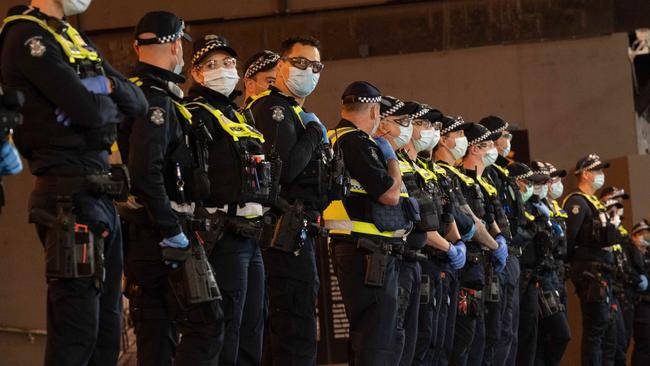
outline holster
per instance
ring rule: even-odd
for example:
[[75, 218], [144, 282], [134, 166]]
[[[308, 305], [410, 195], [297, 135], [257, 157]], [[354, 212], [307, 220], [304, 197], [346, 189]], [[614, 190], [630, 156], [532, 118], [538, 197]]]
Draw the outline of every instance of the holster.
[[600, 272], [590, 271], [586, 270], [582, 272], [582, 279], [584, 287], [585, 295], [585, 300], [590, 303], [601, 303], [609, 301], [608, 294], [608, 283]]
[[557, 290], [553, 290], [547, 291], [542, 290], [538, 292], [539, 294], [539, 301], [541, 316], [543, 318], [547, 318], [555, 314], [565, 310], [564, 306], [561, 302], [559, 294]]
[[169, 271], [168, 276], [168, 282], [182, 310], [186, 310], [190, 307], [197, 304], [213, 301], [221, 298], [221, 294], [218, 287], [213, 271], [202, 246], [194, 240], [191, 240], [190, 256], [184, 261], [180, 267]]
[[388, 263], [388, 256], [391, 252], [391, 247], [389, 244], [381, 242], [377, 243], [369, 239], [363, 238], [359, 238], [357, 242], [357, 247], [370, 253], [366, 255], [366, 268], [364, 282], [365, 285], [376, 287], [383, 287], [385, 280], [385, 276]]
[[424, 274], [423, 273], [421, 277], [420, 294], [420, 303], [421, 305], [425, 305], [430, 303], [431, 297], [430, 278], [429, 275]]
[[487, 261], [485, 266], [486, 270], [485, 297], [485, 302], [491, 302], [495, 303], [500, 301], [501, 295], [500, 278], [495, 272], [491, 261]]
[[304, 211], [304, 207], [302, 202], [298, 200], [292, 205], [280, 198], [278, 198], [280, 214], [270, 210], [264, 215], [263, 221], [262, 246], [271, 248], [296, 255], [298, 255], [303, 245], [308, 233], [308, 221]]
[[105, 228], [103, 224], [90, 225], [77, 222], [76, 216], [73, 212], [73, 204], [70, 196], [58, 196], [56, 206], [56, 217], [43, 209], [37, 208], [30, 209], [29, 222], [38, 224], [47, 227], [45, 238], [46, 274], [47, 278], [71, 278], [96, 277], [96, 288], [100, 289], [105, 278], [104, 257], [104, 237]]

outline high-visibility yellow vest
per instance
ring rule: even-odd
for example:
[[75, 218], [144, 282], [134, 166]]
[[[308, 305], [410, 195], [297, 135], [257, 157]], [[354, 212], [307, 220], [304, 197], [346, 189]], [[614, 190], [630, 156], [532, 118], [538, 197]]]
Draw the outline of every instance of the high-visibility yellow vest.
[[235, 111], [235, 115], [239, 122], [234, 122], [227, 117], [219, 110], [206, 103], [195, 101], [185, 103], [185, 107], [192, 109], [192, 107], [201, 107], [205, 109], [215, 117], [219, 123], [222, 129], [232, 137], [234, 141], [238, 141], [241, 138], [252, 138], [264, 143], [264, 138], [261, 132], [246, 123], [245, 118], [239, 113]]

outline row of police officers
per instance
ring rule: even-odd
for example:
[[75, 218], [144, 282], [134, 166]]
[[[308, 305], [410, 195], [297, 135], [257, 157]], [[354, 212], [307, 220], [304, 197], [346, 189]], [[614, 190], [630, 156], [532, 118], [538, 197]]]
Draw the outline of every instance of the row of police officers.
[[[353, 365], [558, 365], [570, 339], [565, 278], [571, 278], [580, 299], [583, 318], [582, 360], [584, 365], [623, 364], [632, 333], [642, 337], [650, 320], [650, 298], [644, 261], [650, 235], [648, 222], [639, 223], [629, 235], [620, 225], [622, 201], [627, 195], [614, 187], [603, 191], [602, 201], [593, 195], [603, 185], [605, 164], [593, 153], [577, 163], [578, 189], [559, 204], [566, 172], [539, 160], [528, 165], [508, 160], [512, 138], [507, 121], [492, 115], [472, 124], [423, 104], [387, 96], [369, 82], [353, 81], [341, 95], [340, 121], [330, 130], [302, 105], [317, 86], [323, 67], [318, 39], [293, 36], [282, 43], [280, 52], [260, 51], [243, 65], [244, 104], [235, 105], [239, 78], [237, 50], [222, 36], [207, 33], [192, 44], [191, 65], [184, 66], [184, 41], [191, 41], [183, 21], [172, 12], [149, 12], [137, 23], [133, 45], [138, 61], [129, 80], [111, 67], [91, 41], [65, 20], [85, 10], [91, 1], [33, 0], [32, 5], [12, 8], [0, 32], [2, 82], [25, 93], [24, 124], [15, 131], [14, 141], [37, 181], [29, 203], [31, 219], [45, 248], [48, 285], [46, 365], [116, 365], [120, 344], [122, 291], [129, 301], [129, 314], [135, 326], [138, 365], [315, 365], [317, 338], [316, 302], [319, 286], [316, 262], [317, 243], [327, 243], [350, 325], [349, 360]], [[636, 340], [635, 363], [648, 364], [650, 336]], [[187, 74], [194, 82], [186, 96], [180, 88]]]

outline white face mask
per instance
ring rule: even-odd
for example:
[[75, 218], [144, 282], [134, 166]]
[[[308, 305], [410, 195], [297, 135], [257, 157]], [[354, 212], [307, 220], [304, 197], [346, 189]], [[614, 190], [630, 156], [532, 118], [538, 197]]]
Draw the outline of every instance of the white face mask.
[[73, 16], [82, 13], [87, 10], [92, 0], [62, 0], [63, 11], [65, 16]]
[[544, 185], [535, 185], [534, 188], [534, 194], [538, 196], [541, 199], [545, 198], [547, 195], [548, 191], [548, 187], [545, 183]]
[[419, 140], [414, 140], [413, 143], [415, 148], [417, 152], [426, 151], [430, 151], [438, 142], [440, 138], [440, 130], [429, 129], [425, 130], [421, 130], [419, 135], [421, 135]]
[[559, 181], [552, 184], [551, 187], [549, 194], [551, 198], [556, 199], [560, 197], [562, 195], [563, 191], [563, 185], [561, 181]]
[[617, 215], [616, 215], [612, 217], [610, 221], [615, 227], [618, 227], [621, 223], [621, 217]]
[[455, 161], [463, 157], [466, 153], [468, 145], [468, 141], [466, 137], [464, 136], [460, 136], [462, 137], [457, 137], [455, 140], [455, 147], [451, 149], [450, 150], [451, 153]]
[[594, 177], [594, 181], [590, 183], [592, 184], [593, 189], [597, 190], [601, 188], [604, 185], [605, 181], [605, 177], [603, 173], [600, 173]]
[[183, 70], [184, 65], [184, 61], [182, 53], [182, 51], [177, 53], [176, 65], [175, 65], [173, 70], [171, 71], [179, 75], [181, 75]]
[[507, 140], [506, 146], [500, 154], [501, 156], [506, 157], [507, 157], [511, 149], [511, 144], [510, 140]]
[[534, 187], [526, 185], [526, 190], [525, 192], [521, 192], [522, 201], [525, 202], [527, 202], [533, 194], [533, 188]]
[[400, 133], [398, 137], [394, 139], [394, 141], [398, 149], [404, 147], [410, 140], [412, 135], [413, 129], [413, 125], [411, 124], [410, 123], [408, 127], [399, 126], [399, 129]]
[[499, 154], [498, 155], [498, 151], [495, 146], [486, 152], [486, 153], [482, 158], [483, 164], [484, 162], [484, 167], [488, 167], [495, 163]]
[[215, 91], [227, 97], [233, 92], [239, 80], [239, 77], [236, 68], [228, 68], [220, 67], [220, 68], [203, 72], [203, 86]]
[[288, 77], [285, 81], [287, 88], [296, 96], [303, 98], [311, 94], [318, 84], [320, 73], [313, 73], [312, 68], [308, 67], [305, 71], [292, 66], [289, 69]]

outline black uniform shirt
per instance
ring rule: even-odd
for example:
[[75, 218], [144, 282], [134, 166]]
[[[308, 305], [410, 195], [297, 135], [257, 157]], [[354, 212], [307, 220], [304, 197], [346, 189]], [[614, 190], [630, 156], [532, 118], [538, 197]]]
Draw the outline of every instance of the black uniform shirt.
[[[394, 182], [393, 178], [389, 175], [386, 161], [383, 154], [375, 142], [371, 140], [370, 136], [366, 133], [357, 129], [357, 130], [346, 134], [341, 137], [336, 144], [335, 149], [340, 148], [343, 154], [345, 167], [349, 173], [351, 178], [357, 180], [363, 188], [373, 200], [378, 201], [379, 197], [391, 188]], [[336, 128], [350, 127], [357, 128], [354, 124], [348, 120], [342, 119], [339, 123]]]
[[[497, 167], [491, 166], [485, 169], [484, 175], [490, 179], [497, 190], [500, 202], [502, 204], [504, 213], [508, 219], [510, 230], [513, 236], [517, 235], [517, 231], [522, 230], [526, 223], [526, 219], [524, 215], [523, 206], [524, 206], [519, 193], [517, 184], [511, 176], [505, 176]], [[495, 164], [505, 170], [510, 161], [499, 155]]]
[[[318, 164], [319, 156], [317, 150], [321, 146], [322, 134], [320, 127], [315, 124], [308, 124], [306, 129], [292, 108], [299, 105], [294, 98], [282, 93], [276, 87], [270, 86], [271, 94], [255, 101], [251, 107], [257, 128], [262, 132], [265, 137], [264, 149], [266, 154], [270, 154], [274, 147], [282, 162], [282, 171], [280, 182], [282, 186], [281, 195], [291, 201], [299, 198], [304, 200], [306, 208], [320, 210], [324, 202], [319, 202], [320, 194], [317, 190], [318, 182], [314, 181], [304, 182], [300, 176], [311, 164]], [[304, 121], [305, 125], [310, 121]]]
[[[109, 95], [95, 94], [87, 90], [60, 45], [51, 33], [34, 22], [25, 20], [10, 23], [4, 30], [0, 45], [1, 80], [9, 87], [21, 90], [25, 95], [25, 104], [21, 111], [24, 118], [24, 125], [16, 130], [15, 141], [21, 152], [28, 159], [32, 175], [81, 175], [108, 170], [108, 149], [98, 149], [82, 148], [83, 143], [75, 144], [64, 140], [73, 138], [73, 134], [84, 136], [81, 141], [91, 145], [97, 144], [87, 139], [114, 140], [115, 136], [107, 136], [98, 128], [119, 124], [121, 114], [132, 117], [146, 115], [147, 104], [142, 92], [115, 70], [104, 60], [103, 65], [106, 75], [113, 81], [113, 92]], [[45, 21], [52, 25], [62, 26], [61, 21], [50, 17], [35, 9], [28, 14]], [[70, 117], [71, 127], [65, 127], [56, 121], [56, 109], [62, 110]], [[22, 14], [28, 7], [15, 7], [10, 15]], [[39, 148], [33, 149], [31, 141], [38, 141]], [[97, 48], [82, 34], [90, 48]], [[107, 141], [109, 148], [112, 141]]]
[[[611, 264], [614, 258], [611, 252], [593, 246], [599, 244], [593, 243], [579, 243], [577, 240], [581, 230], [589, 226], [590, 221], [594, 221], [594, 213], [591, 205], [584, 196], [578, 194], [574, 194], [564, 203], [564, 208], [568, 216], [566, 221], [567, 229], [566, 237], [567, 239], [567, 256], [569, 260], [596, 261], [603, 261]], [[576, 253], [576, 247], [585, 247], [580, 250]]]
[[184, 78], [172, 72], [144, 63], [138, 63], [134, 75], [144, 81], [143, 90], [149, 102], [149, 111], [146, 117], [123, 121], [120, 130], [119, 146], [123, 161], [127, 162], [130, 171], [132, 186], [132, 192], [145, 207], [154, 224], [163, 237], [171, 237], [181, 232], [178, 219], [171, 206], [170, 195], [175, 194], [176, 180], [173, 167], [169, 166], [172, 155], [185, 144], [183, 131], [178, 119], [173, 101], [180, 98], [172, 94], [165, 86], [166, 82], [179, 83], [184, 82]]

